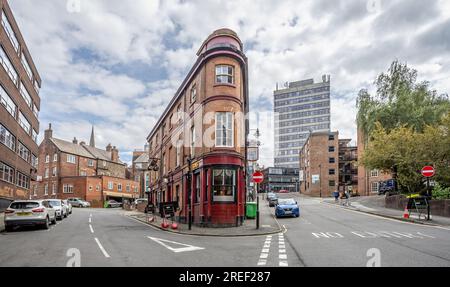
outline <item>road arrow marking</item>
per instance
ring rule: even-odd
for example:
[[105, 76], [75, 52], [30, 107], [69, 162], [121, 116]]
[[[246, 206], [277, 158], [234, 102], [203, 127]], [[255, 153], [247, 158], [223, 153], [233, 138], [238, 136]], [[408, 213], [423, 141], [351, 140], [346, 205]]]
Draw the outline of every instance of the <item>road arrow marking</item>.
[[[204, 250], [205, 248], [195, 246], [181, 243], [153, 237], [148, 236], [148, 238], [163, 246], [172, 251], [176, 253], [185, 252], [196, 251], [200, 250]], [[185, 247], [178, 248], [174, 248], [166, 244], [166, 243], [170, 243], [176, 245], [184, 246]]]

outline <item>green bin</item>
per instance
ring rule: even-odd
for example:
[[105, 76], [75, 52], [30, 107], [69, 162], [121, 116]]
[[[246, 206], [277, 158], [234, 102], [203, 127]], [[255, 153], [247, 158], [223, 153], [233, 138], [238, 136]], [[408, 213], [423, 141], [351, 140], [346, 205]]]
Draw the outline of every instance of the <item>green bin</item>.
[[246, 209], [246, 217], [252, 219], [256, 218], [257, 208], [257, 203], [255, 202], [247, 202]]

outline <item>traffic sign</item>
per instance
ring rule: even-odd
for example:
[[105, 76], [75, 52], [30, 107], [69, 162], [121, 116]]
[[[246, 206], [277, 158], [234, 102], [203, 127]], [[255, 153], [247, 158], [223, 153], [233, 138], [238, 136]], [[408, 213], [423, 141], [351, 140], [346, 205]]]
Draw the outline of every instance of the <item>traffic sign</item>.
[[433, 177], [435, 175], [435, 171], [434, 167], [430, 166], [425, 166], [422, 170], [421, 172], [424, 177]]
[[258, 184], [262, 182], [263, 182], [264, 178], [264, 176], [262, 172], [256, 171], [258, 172], [253, 173], [253, 182], [258, 183]]

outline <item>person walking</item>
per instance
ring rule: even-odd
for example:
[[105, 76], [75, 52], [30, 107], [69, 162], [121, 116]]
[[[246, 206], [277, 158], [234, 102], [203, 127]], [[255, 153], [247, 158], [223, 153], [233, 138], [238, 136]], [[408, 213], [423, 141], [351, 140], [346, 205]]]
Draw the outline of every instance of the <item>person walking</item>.
[[335, 199], [335, 203], [337, 203], [339, 199], [339, 192], [340, 191], [336, 190], [333, 192], [333, 195]]
[[347, 206], [350, 206], [350, 194], [347, 189], [345, 192], [345, 204], [343, 205]]

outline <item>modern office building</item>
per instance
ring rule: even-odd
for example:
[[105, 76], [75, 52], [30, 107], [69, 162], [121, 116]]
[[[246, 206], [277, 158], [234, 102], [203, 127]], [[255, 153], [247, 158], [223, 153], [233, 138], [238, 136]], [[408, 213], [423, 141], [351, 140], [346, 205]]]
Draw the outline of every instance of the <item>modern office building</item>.
[[0, 165], [0, 209], [12, 199], [29, 199], [31, 182], [36, 179], [35, 169], [37, 165], [38, 149], [37, 139], [39, 131], [39, 118], [40, 102], [39, 91], [41, 84], [41, 79], [10, 8], [6, 0], [0, 0], [1, 19], [0, 38]]
[[311, 132], [330, 131], [330, 76], [323, 76], [321, 83], [315, 83], [313, 79], [310, 79], [286, 84], [286, 89], [277, 89], [274, 93], [275, 131], [275, 167], [282, 167], [299, 168], [299, 153], [305, 142]]
[[243, 44], [235, 32], [228, 29], [221, 29], [212, 33], [201, 46], [197, 54], [198, 58], [158, 121], [148, 136], [150, 167], [157, 168], [150, 173], [150, 200], [157, 208], [160, 203], [171, 203], [176, 202], [179, 208], [175, 215], [177, 220], [207, 227], [242, 225], [244, 218], [246, 195], [246, 171], [247, 161], [246, 140], [248, 136], [248, 121], [244, 118], [248, 110], [248, 88], [247, 59], [243, 50]]
[[277, 168], [271, 167], [264, 170], [263, 171], [264, 176], [264, 180], [261, 184], [260, 189], [264, 192], [278, 192], [282, 190], [285, 190], [289, 192], [299, 192], [300, 185], [299, 178], [299, 168]]

